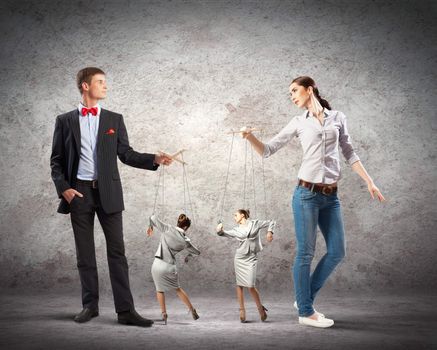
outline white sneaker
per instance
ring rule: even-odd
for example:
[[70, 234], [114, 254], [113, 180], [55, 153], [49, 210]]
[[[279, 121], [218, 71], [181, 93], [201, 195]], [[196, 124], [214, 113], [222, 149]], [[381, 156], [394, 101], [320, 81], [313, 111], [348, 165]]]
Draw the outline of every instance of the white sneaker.
[[[325, 315], [319, 312], [315, 309], [314, 308], [315, 313], [317, 313], [319, 317], [325, 317]], [[293, 305], [296, 310], [298, 310], [297, 301], [295, 301]]]
[[331, 319], [320, 317], [319, 316], [317, 320], [307, 317], [299, 317], [299, 324], [315, 327], [320, 328], [328, 328], [334, 325], [334, 321]]

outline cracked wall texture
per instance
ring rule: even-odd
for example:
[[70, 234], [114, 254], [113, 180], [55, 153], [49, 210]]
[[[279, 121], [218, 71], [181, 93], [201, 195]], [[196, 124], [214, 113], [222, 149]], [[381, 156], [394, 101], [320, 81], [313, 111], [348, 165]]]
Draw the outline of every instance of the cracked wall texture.
[[[326, 291], [416, 289], [436, 290], [436, 189], [436, 23], [436, 4], [430, 1], [333, 1], [166, 1], [158, 2], [122, 1], [74, 1], [68, 2], [6, 1], [1, 4], [0, 100], [1, 192], [0, 233], [1, 288], [79, 290], [73, 237], [69, 217], [56, 213], [58, 201], [50, 175], [49, 161], [55, 116], [75, 108], [80, 99], [74, 83], [76, 72], [85, 66], [99, 66], [107, 73], [109, 94], [102, 107], [123, 113], [132, 145], [138, 151], [155, 152], [162, 149], [172, 152], [184, 147], [189, 150], [185, 156], [195, 221], [192, 238], [203, 252], [200, 257], [180, 266], [181, 282], [189, 290], [230, 289], [234, 283], [233, 258], [236, 242], [215, 237], [213, 233], [219, 214], [231, 138], [226, 132], [247, 125], [263, 128], [262, 139], [269, 139], [300, 112], [288, 99], [288, 84], [297, 75], [309, 75], [315, 78], [324, 97], [348, 116], [350, 133], [359, 156], [389, 202], [384, 205], [370, 201], [365, 184], [344, 162], [339, 195], [342, 201], [347, 238], [347, 256], [328, 282]], [[261, 253], [258, 271], [259, 287], [287, 293], [292, 289], [291, 272], [295, 243], [290, 203], [301, 158], [300, 144], [295, 140], [264, 163], [267, 201], [262, 190], [256, 190], [257, 217], [266, 215], [279, 221], [274, 242]], [[132, 287], [136, 294], [154, 291], [150, 268], [159, 237], [145, 238], [145, 225], [153, 206], [157, 174], [119, 164], [125, 196], [124, 233]], [[226, 226], [232, 225], [232, 210], [243, 205], [244, 142], [236, 137], [230, 171], [230, 179], [224, 214]], [[157, 209], [166, 220], [175, 221], [183, 206], [182, 168], [175, 164], [166, 170], [165, 206]], [[101, 288], [106, 292], [110, 290], [103, 233], [97, 223], [95, 237]], [[262, 185], [262, 164], [259, 156], [254, 157], [255, 184]], [[254, 211], [249, 152], [247, 205]], [[325, 248], [320, 234], [315, 257], [320, 258]]]

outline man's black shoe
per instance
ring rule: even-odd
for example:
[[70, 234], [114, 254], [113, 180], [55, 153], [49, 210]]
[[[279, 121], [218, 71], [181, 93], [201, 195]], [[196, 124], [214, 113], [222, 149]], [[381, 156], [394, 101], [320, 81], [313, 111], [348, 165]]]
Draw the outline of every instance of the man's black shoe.
[[127, 311], [118, 313], [118, 323], [128, 325], [133, 325], [143, 327], [151, 327], [154, 322], [151, 320], [144, 318], [138, 314], [135, 310], [130, 310], [132, 311]]
[[97, 310], [92, 310], [88, 308], [83, 308], [83, 310], [78, 314], [74, 317], [74, 321], [78, 323], [83, 323], [88, 322], [92, 318], [98, 316], [99, 314]]

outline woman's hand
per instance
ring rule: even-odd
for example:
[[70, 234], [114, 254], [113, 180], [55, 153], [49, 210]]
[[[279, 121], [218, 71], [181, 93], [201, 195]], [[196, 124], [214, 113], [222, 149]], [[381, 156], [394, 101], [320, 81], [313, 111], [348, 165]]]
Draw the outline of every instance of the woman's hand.
[[248, 127], [245, 126], [240, 129], [240, 133], [242, 137], [242, 138], [246, 139], [250, 134], [251, 136], [252, 130], [252, 129]]
[[218, 233], [223, 231], [223, 223], [219, 223], [217, 226], [216, 230]]
[[266, 239], [267, 237], [267, 242], [272, 242], [273, 240], [273, 232], [269, 231], [267, 233]]
[[382, 194], [377, 186], [372, 182], [371, 182], [369, 183], [368, 184], [368, 191], [369, 191], [372, 198], [373, 199], [375, 199], [375, 195], [380, 202], [385, 202], [386, 200], [384, 196]]
[[150, 238], [153, 234], [153, 228], [152, 227], [148, 227], [147, 232], [147, 234]]
[[256, 137], [252, 132], [257, 131], [261, 131], [261, 130], [254, 128], [246, 127], [246, 126], [241, 128], [239, 132], [243, 138], [250, 142], [251, 145], [258, 154], [262, 157], [264, 156], [264, 144], [259, 140]]

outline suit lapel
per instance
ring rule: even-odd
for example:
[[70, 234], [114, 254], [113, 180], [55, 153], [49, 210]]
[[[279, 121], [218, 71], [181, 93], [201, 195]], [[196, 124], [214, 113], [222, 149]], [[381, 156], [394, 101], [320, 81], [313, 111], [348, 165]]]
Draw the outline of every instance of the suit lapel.
[[109, 124], [109, 118], [108, 111], [104, 109], [101, 109], [100, 116], [98, 132], [97, 139], [97, 151], [98, 153], [103, 144], [103, 135], [105, 130], [107, 130]]
[[81, 137], [79, 121], [79, 115], [77, 110], [71, 112], [70, 117], [70, 126], [72, 130], [76, 146], [77, 154], [80, 155], [81, 143]]

